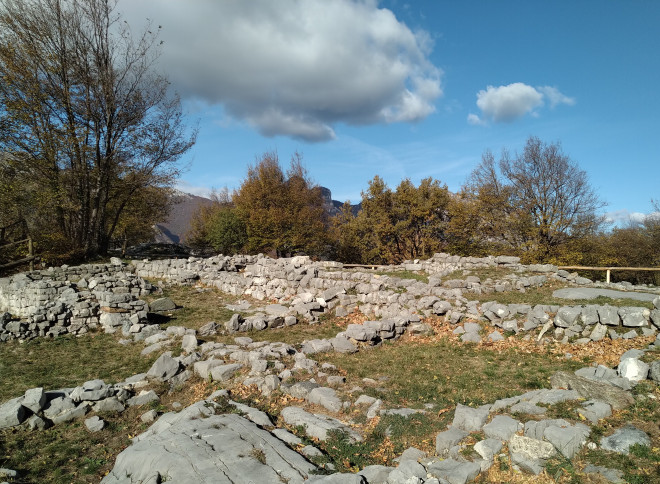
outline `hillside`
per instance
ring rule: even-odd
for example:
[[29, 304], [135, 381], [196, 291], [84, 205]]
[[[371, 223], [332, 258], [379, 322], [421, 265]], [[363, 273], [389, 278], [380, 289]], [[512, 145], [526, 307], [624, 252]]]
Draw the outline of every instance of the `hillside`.
[[[153, 242], [162, 243], [184, 243], [184, 239], [186, 232], [190, 229], [191, 219], [200, 206], [209, 205], [213, 203], [211, 199], [175, 190], [174, 195], [171, 212], [167, 220], [156, 224], [156, 234]], [[331, 189], [321, 187], [324, 200], [324, 204], [327, 211], [330, 216], [336, 215], [339, 211], [343, 203], [332, 199]], [[355, 215], [359, 209], [360, 205], [352, 205]]]

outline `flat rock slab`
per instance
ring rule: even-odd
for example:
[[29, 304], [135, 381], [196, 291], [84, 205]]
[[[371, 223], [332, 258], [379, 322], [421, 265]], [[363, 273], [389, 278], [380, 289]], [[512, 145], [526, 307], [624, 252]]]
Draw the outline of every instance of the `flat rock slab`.
[[629, 448], [633, 445], [637, 444], [649, 446], [651, 445], [651, 441], [648, 435], [641, 430], [631, 425], [625, 425], [625, 426], [615, 431], [612, 435], [602, 438], [600, 442], [603, 449], [619, 453], [628, 454]]
[[248, 482], [263, 483], [277, 482], [302, 483], [316, 467], [267, 431], [259, 428], [255, 424], [236, 414], [215, 415], [206, 401], [201, 401], [178, 413], [165, 414], [147, 431], [134, 439], [134, 443], [118, 455], [114, 469], [101, 481], [107, 484], [113, 483], [182, 482], [235, 484]]
[[638, 292], [616, 291], [618, 290], [595, 288], [565, 288], [556, 290], [553, 293], [553, 297], [564, 299], [594, 299], [600, 296], [608, 297], [614, 299], [632, 299], [642, 301], [652, 301], [658, 296], [655, 294]]
[[590, 380], [565, 371], [558, 371], [551, 378], [551, 383], [554, 388], [567, 388], [575, 390], [584, 398], [603, 401], [609, 404], [613, 409], [620, 410], [625, 408], [635, 402], [631, 394], [619, 388], [609, 384]]
[[310, 413], [299, 407], [285, 407], [281, 412], [281, 416], [286, 423], [293, 426], [303, 425], [308, 436], [324, 441], [329, 437], [328, 432], [332, 430], [344, 431], [348, 432], [349, 438], [354, 441], [361, 441], [362, 437], [339, 420], [322, 415]]

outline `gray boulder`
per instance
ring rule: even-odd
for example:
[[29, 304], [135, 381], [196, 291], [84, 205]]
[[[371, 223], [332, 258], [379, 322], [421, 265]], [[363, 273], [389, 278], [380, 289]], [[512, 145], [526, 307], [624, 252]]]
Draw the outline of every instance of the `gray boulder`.
[[47, 401], [46, 393], [44, 391], [43, 387], [39, 387], [30, 389], [25, 392], [23, 402], [22, 400], [22, 405], [28, 409], [33, 413], [39, 413], [44, 407]]
[[28, 416], [29, 412], [22, 404], [24, 397], [19, 397], [14, 399], [13, 399], [6, 402], [0, 406], [0, 429], [19, 425], [25, 421]]
[[176, 309], [176, 305], [169, 297], [160, 298], [155, 300], [149, 304], [149, 308], [151, 312], [164, 312], [171, 311]]
[[130, 407], [143, 405], [158, 401], [161, 399], [158, 396], [152, 389], [148, 391], [144, 391], [137, 395], [128, 399], [126, 403]]
[[244, 365], [240, 363], [235, 363], [233, 364], [228, 364], [215, 366], [211, 368], [210, 373], [212, 380], [222, 382], [227, 381], [233, 377]]
[[487, 421], [491, 405], [484, 405], [477, 408], [473, 408], [459, 404], [458, 404], [455, 411], [452, 427], [464, 430], [468, 432], [480, 431]]
[[184, 482], [230, 484], [240, 482], [288, 482], [292, 484], [302, 484], [316, 467], [267, 431], [259, 428], [255, 424], [236, 414], [215, 415], [210, 403], [202, 400], [179, 413], [169, 413], [162, 416], [149, 430], [135, 438], [133, 444], [118, 455], [113, 470], [101, 481], [106, 484], [160, 482]]
[[285, 423], [294, 426], [303, 426], [307, 435], [318, 439], [324, 441], [328, 438], [328, 432], [332, 430], [346, 431], [350, 440], [357, 441], [361, 441], [362, 437], [343, 423], [336, 419], [322, 415], [314, 414], [310, 413], [299, 407], [286, 407], [281, 411], [281, 415]]
[[[366, 480], [361, 474], [341, 473], [332, 474], [323, 476], [316, 475], [312, 475], [309, 479], [304, 482], [307, 484], [367, 484]], [[371, 484], [370, 480], [368, 484]]]
[[646, 380], [650, 368], [649, 365], [636, 358], [625, 358], [618, 366], [618, 371], [621, 377], [626, 378], [633, 382], [637, 382]]
[[623, 471], [608, 468], [600, 466], [596, 466], [591, 464], [587, 464], [583, 470], [584, 474], [598, 474], [605, 478], [608, 481], [615, 484], [625, 484], [626, 482], [623, 477], [624, 475]]
[[181, 366], [179, 361], [171, 357], [170, 352], [164, 353], [156, 360], [147, 373], [147, 377], [160, 381], [167, 381], [176, 375], [181, 370]]
[[606, 450], [624, 454], [628, 454], [630, 447], [635, 444], [649, 446], [651, 445], [651, 441], [648, 435], [641, 430], [631, 425], [625, 425], [625, 426], [615, 431], [612, 435], [602, 438], [600, 442], [601, 447]]
[[412, 477], [416, 477], [420, 479], [425, 479], [427, 475], [426, 468], [414, 460], [405, 460], [398, 467], [391, 472], [387, 478], [387, 484], [404, 484]]
[[599, 306], [597, 310], [599, 318], [601, 324], [609, 326], [619, 326], [620, 321], [619, 314], [617, 308], [607, 305]]
[[590, 429], [585, 425], [579, 423], [574, 425], [568, 425], [564, 426], [552, 425], [546, 428], [543, 434], [544, 438], [555, 446], [559, 452], [567, 458], [572, 459], [574, 455], [578, 452], [586, 442], [587, 437], [590, 433]]
[[191, 353], [197, 349], [198, 344], [197, 337], [193, 334], [185, 334], [182, 339], [181, 347], [183, 351], [187, 353]]
[[555, 320], [555, 325], [559, 327], [567, 328], [573, 325], [577, 322], [581, 315], [582, 311], [582, 307], [561, 307], [557, 313]]
[[430, 475], [439, 479], [444, 479], [452, 484], [464, 484], [476, 478], [481, 471], [481, 464], [477, 462], [460, 462], [450, 458], [440, 461], [434, 461], [427, 466], [427, 471]]
[[509, 440], [514, 434], [523, 428], [523, 425], [517, 420], [505, 415], [496, 415], [490, 423], [486, 424], [483, 428], [484, 434], [489, 438], [505, 441]]
[[101, 418], [97, 416], [93, 416], [85, 420], [85, 425], [90, 432], [96, 432], [100, 431], [104, 428], [105, 424], [105, 423]]
[[613, 408], [619, 410], [623, 409], [635, 402], [631, 394], [617, 387], [604, 383], [589, 380], [571, 373], [561, 371], [555, 373], [551, 378], [551, 383], [554, 388], [566, 388], [576, 390], [583, 398], [598, 400], [606, 402]]
[[335, 352], [342, 353], [354, 353], [358, 351], [358, 348], [351, 342], [345, 338], [340, 337], [336, 337], [329, 340]]
[[649, 378], [654, 381], [660, 383], [660, 360], [655, 360], [657, 361], [653, 361], [650, 365], [649, 372]]
[[650, 312], [648, 309], [640, 307], [623, 307], [619, 309], [619, 314], [621, 318], [623, 326], [628, 327], [642, 327], [648, 325], [648, 320]]
[[456, 445], [470, 434], [466, 431], [455, 427], [451, 427], [447, 430], [436, 435], [436, 453], [441, 456], [446, 455], [452, 447]]
[[333, 412], [339, 412], [342, 408], [342, 402], [338, 397], [334, 389], [327, 387], [318, 387], [311, 390], [306, 397], [309, 403], [320, 405]]
[[113, 388], [102, 380], [97, 379], [85, 382], [82, 386], [77, 387], [71, 392], [70, 397], [74, 402], [87, 401], [96, 401], [110, 397], [115, 393]]
[[393, 467], [389, 467], [380, 465], [371, 465], [364, 468], [357, 473], [364, 477], [369, 484], [386, 484], [388, 476], [394, 469]]

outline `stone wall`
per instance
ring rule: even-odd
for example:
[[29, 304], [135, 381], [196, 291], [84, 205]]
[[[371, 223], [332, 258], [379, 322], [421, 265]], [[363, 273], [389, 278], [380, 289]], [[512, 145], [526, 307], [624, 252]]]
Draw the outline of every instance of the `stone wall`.
[[8, 278], [0, 279], [0, 332], [0, 341], [15, 339], [28, 339], [40, 336], [52, 337], [68, 333], [79, 335], [98, 327], [110, 328], [127, 324], [138, 324], [146, 322], [148, 304], [139, 298], [150, 293], [153, 287], [120, 264], [86, 265], [72, 267], [67, 266], [18, 274]]

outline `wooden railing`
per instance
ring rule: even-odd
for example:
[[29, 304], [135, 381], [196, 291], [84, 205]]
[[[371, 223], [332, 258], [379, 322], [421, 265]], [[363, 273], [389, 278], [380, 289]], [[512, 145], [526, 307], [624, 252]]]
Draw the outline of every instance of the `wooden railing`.
[[18, 241], [2, 245], [1, 247], [4, 248], [22, 244], [27, 242], [28, 250], [28, 256], [24, 258], [20, 259], [1, 265], [0, 266], [0, 270], [9, 268], [21, 265], [29, 262], [30, 271], [34, 271], [34, 262], [36, 258], [33, 252], [33, 242], [31, 237]]
[[660, 271], [660, 268], [638, 267], [602, 267], [580, 266], [559, 266], [558, 269], [571, 270], [587, 270], [602, 271], [606, 271], [606, 283], [610, 283], [611, 271], [650, 271], [654, 272], [656, 271]]

